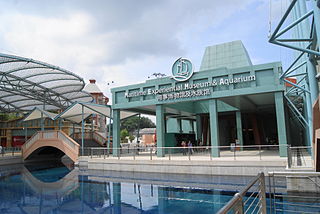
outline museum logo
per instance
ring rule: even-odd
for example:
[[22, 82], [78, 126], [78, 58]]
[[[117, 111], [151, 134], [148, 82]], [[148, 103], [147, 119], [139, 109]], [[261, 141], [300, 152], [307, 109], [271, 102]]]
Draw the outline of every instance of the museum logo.
[[183, 58], [178, 58], [174, 63], [172, 67], [172, 78], [176, 80], [181, 82], [190, 79], [193, 74], [193, 66], [190, 60]]

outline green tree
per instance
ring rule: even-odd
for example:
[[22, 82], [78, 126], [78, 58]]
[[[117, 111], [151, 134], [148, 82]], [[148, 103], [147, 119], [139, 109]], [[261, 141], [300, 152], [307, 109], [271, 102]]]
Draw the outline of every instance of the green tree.
[[121, 124], [120, 130], [126, 129], [129, 133], [132, 133], [140, 127], [140, 129], [147, 128], [153, 128], [157, 127], [155, 125], [149, 118], [145, 117], [141, 117], [140, 120], [140, 126], [139, 123], [139, 116], [135, 116], [131, 117], [122, 121]]
[[129, 136], [129, 132], [125, 129], [124, 129], [120, 131], [120, 137], [121, 143], [128, 143], [126, 141], [126, 137]]
[[133, 135], [129, 135], [129, 141], [132, 142], [135, 138]]
[[0, 113], [0, 121], [9, 121], [19, 119], [23, 117], [24, 116], [18, 113]]

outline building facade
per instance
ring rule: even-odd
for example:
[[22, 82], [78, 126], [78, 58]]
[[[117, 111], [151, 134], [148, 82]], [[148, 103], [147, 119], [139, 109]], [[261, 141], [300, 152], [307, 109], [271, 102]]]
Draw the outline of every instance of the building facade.
[[[156, 122], [157, 156], [165, 156], [163, 147], [181, 146], [181, 140], [190, 140], [195, 145], [211, 146], [211, 153], [213, 157], [219, 157], [220, 153], [219, 146], [228, 146], [232, 143], [239, 143], [239, 145], [279, 145], [280, 156], [287, 157], [287, 133], [285, 109], [283, 94], [286, 86], [278, 79], [282, 68], [279, 62], [256, 65], [252, 64], [247, 52], [241, 41], [236, 41], [207, 47], [199, 71], [194, 73], [191, 61], [180, 57], [173, 65], [172, 76], [149, 80], [144, 83], [115, 88], [111, 89], [113, 97], [113, 147], [120, 147], [120, 110], [126, 110], [156, 116]], [[114, 150], [116, 156], [118, 150]]]

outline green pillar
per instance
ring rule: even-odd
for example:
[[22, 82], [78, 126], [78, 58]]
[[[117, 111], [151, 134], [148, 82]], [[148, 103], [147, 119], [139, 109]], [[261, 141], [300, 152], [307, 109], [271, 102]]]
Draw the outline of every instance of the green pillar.
[[[211, 146], [216, 147], [214, 146], [219, 146], [219, 130], [218, 117], [217, 104], [217, 100], [215, 99], [211, 99], [209, 102], [209, 106], [210, 124], [211, 142]], [[211, 153], [212, 153], [212, 157], [218, 157], [220, 156], [220, 152], [219, 148], [212, 148]]]
[[280, 157], [287, 157], [287, 142], [286, 131], [285, 118], [284, 109], [283, 96], [283, 92], [276, 92], [274, 93], [275, 97], [275, 103], [276, 113], [277, 127], [278, 135], [279, 149]]
[[179, 133], [182, 133], [183, 132], [182, 125], [182, 120], [181, 119], [177, 119], [178, 127]]
[[202, 136], [201, 132], [202, 134], [202, 130], [201, 117], [198, 113], [196, 116], [196, 132], [197, 140], [199, 140], [200, 138], [201, 142], [203, 142]]
[[158, 186], [158, 212], [156, 213], [161, 214], [165, 214], [166, 208], [166, 204], [168, 203], [166, 199], [168, 197], [167, 192], [165, 189], [165, 187]]
[[120, 150], [120, 110], [116, 109], [114, 109], [113, 112], [113, 156], [117, 157], [119, 154]]
[[189, 120], [189, 123], [191, 130], [192, 133], [195, 133], [194, 126], [194, 120]]
[[242, 129], [243, 131], [242, 126], [241, 113], [240, 111], [236, 111], [236, 118], [237, 134], [237, 138], [239, 141], [239, 142], [242, 150], [243, 142], [243, 136]]
[[113, 183], [113, 195], [112, 193], [113, 199], [113, 205], [114, 205], [113, 207], [114, 213], [121, 213], [121, 183]]
[[164, 106], [162, 105], [156, 105], [156, 125], [157, 143], [157, 156], [160, 157], [164, 157], [164, 149], [158, 147], [164, 147], [165, 145], [165, 141], [164, 143], [165, 137], [165, 128], [164, 111]]

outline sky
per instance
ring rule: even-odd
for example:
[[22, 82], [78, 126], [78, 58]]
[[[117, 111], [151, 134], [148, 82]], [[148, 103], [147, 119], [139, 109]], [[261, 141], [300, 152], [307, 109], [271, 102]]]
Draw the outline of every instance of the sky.
[[270, 0], [159, 0], [155, 1], [149, 0], [61, 0], [57, 1], [49, 0], [0, 0], [0, 52], [34, 59], [58, 66], [81, 76], [87, 83], [89, 79], [96, 79], [99, 87], [105, 95], [110, 96], [110, 88], [114, 87], [143, 82], [154, 73], [161, 73], [171, 76], [171, 66], [177, 58], [182, 57], [190, 59], [195, 67], [196, 72], [199, 68], [205, 47], [235, 40], [242, 40], [254, 65], [278, 61], [288, 61], [290, 57], [288, 52], [284, 49], [269, 43], [268, 38], [270, 29], [269, 20], [271, 20], [271, 29], [275, 28], [280, 18], [288, 5], [288, 0], [272, 0], [270, 9]]

